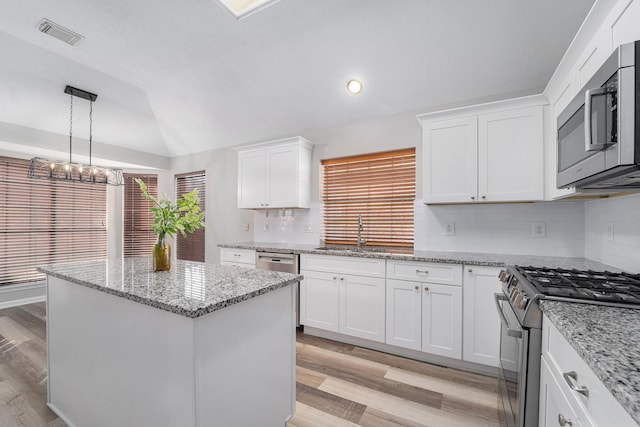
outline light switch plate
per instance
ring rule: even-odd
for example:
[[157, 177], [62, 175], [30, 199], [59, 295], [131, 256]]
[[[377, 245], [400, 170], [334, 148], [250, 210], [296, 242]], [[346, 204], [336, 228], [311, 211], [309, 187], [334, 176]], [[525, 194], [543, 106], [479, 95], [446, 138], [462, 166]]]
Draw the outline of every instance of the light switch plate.
[[269, 223], [265, 223], [263, 226], [263, 230], [264, 232], [268, 232], [269, 230]]
[[453, 221], [446, 221], [444, 224], [444, 235], [447, 236], [454, 236], [455, 234], [455, 222]]
[[614, 241], [614, 223], [612, 222], [608, 222], [606, 226], [606, 229], [607, 241]]
[[244, 231], [249, 231], [250, 227], [250, 224], [248, 223], [244, 223], [243, 228]]
[[546, 224], [543, 222], [533, 222], [532, 225], [532, 237], [535, 238], [545, 238], [546, 236]]

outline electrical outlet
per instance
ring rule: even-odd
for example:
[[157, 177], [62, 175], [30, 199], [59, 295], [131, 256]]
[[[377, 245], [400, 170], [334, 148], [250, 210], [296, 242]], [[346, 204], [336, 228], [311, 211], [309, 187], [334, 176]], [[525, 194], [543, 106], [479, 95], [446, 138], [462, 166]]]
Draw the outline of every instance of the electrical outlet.
[[248, 223], [244, 223], [243, 228], [244, 231], [249, 231], [250, 227], [250, 224]]
[[265, 223], [263, 226], [263, 231], [265, 232], [269, 232], [269, 223]]
[[312, 233], [313, 231], [313, 227], [311, 223], [307, 223], [305, 226], [305, 233]]
[[444, 223], [444, 235], [447, 236], [454, 236], [455, 234], [455, 222], [453, 221], [448, 221]]
[[545, 238], [546, 236], [546, 224], [543, 222], [533, 222], [532, 225], [532, 237], [535, 238]]
[[606, 225], [606, 229], [607, 241], [614, 241], [614, 223], [612, 222], [608, 222]]

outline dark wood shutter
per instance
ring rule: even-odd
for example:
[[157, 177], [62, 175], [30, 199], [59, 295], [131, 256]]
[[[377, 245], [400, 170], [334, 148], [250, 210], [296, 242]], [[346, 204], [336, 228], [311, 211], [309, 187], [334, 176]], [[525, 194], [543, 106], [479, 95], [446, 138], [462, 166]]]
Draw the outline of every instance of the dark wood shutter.
[[38, 265], [97, 259], [107, 258], [107, 190], [105, 185], [80, 182], [54, 181], [29, 178], [28, 173], [30, 161], [0, 156], [0, 285], [18, 284], [44, 280], [45, 276], [35, 270]]
[[415, 156], [415, 148], [410, 149], [327, 160], [322, 161], [323, 179], [322, 189], [324, 230], [323, 237], [326, 244], [357, 244], [358, 215], [362, 215], [364, 226], [362, 236], [370, 246], [385, 246], [414, 247], [414, 202], [416, 189]]
[[135, 178], [139, 178], [147, 185], [149, 193], [156, 197], [158, 196], [158, 179], [156, 174], [124, 174], [125, 183], [124, 188], [123, 225], [123, 257], [138, 256], [151, 256], [153, 246], [157, 240], [157, 235], [153, 232], [152, 227], [154, 217], [151, 209], [153, 202], [144, 199], [138, 184], [135, 182]]
[[[205, 229], [201, 228], [190, 234], [188, 233], [185, 239], [179, 232], [176, 237], [176, 258], [182, 260], [187, 260], [205, 262]], [[180, 197], [185, 194], [195, 189], [199, 190], [200, 205], [201, 210], [205, 211], [205, 184], [206, 178], [205, 171], [194, 172], [177, 175], [175, 177], [176, 193], [176, 197]]]

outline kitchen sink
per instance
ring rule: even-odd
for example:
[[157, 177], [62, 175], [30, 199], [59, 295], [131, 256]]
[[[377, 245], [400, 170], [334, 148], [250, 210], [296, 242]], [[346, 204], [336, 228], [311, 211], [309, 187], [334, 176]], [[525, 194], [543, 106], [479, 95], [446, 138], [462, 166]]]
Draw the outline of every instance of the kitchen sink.
[[393, 254], [400, 254], [413, 255], [413, 248], [383, 247], [379, 247], [374, 246], [358, 248], [354, 246], [338, 245], [327, 245], [325, 246], [318, 247], [314, 250], [327, 251], [344, 251], [360, 253], [370, 253]]

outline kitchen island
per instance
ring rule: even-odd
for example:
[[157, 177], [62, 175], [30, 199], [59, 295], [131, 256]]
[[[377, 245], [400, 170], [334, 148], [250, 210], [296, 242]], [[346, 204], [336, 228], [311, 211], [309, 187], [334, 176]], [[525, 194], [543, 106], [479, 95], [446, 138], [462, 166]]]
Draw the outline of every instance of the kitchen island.
[[47, 274], [47, 330], [48, 406], [70, 426], [244, 426], [249, 425], [282, 426], [293, 413], [295, 405], [295, 323], [292, 285], [301, 279], [300, 275], [191, 262], [177, 261], [170, 272], [152, 272], [151, 258], [136, 257], [126, 259], [63, 264], [41, 267], [40, 271]]

